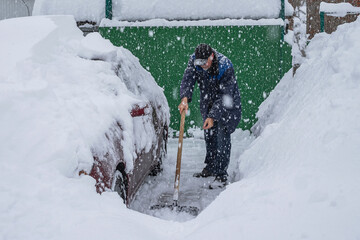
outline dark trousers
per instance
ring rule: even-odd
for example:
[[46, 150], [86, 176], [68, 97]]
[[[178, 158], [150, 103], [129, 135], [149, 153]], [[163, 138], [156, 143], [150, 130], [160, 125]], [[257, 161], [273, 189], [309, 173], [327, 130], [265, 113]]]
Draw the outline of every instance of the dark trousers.
[[214, 126], [210, 129], [204, 130], [206, 146], [206, 156], [205, 161], [206, 165], [205, 169], [217, 176], [221, 176], [226, 175], [227, 177], [227, 170], [229, 163], [230, 159], [231, 145], [231, 139], [230, 134], [222, 124], [221, 122], [214, 122]]

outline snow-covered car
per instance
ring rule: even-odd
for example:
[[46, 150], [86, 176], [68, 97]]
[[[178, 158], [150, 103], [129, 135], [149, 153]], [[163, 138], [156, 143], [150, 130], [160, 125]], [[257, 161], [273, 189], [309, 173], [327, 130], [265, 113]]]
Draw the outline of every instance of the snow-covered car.
[[132, 55], [128, 50], [114, 47], [109, 41], [104, 39], [97, 33], [91, 33], [84, 38], [79, 55], [88, 59], [100, 61], [111, 61], [114, 71], [124, 84], [126, 93], [131, 99], [124, 106], [128, 111], [132, 118], [120, 118], [113, 122], [105, 134], [105, 146], [103, 142], [100, 147], [93, 145], [92, 152], [95, 161], [89, 175], [96, 179], [96, 188], [99, 193], [110, 190], [117, 191], [127, 205], [133, 200], [135, 193], [149, 174], [156, 175], [161, 169], [161, 164], [166, 152], [166, 147], [168, 135], [169, 113], [168, 104], [162, 89], [156, 83], [149, 73], [141, 67], [137, 58]]
[[4, 20], [0, 21], [0, 29], [4, 34], [0, 41], [1, 56], [7, 56], [0, 59], [0, 100], [4, 113], [0, 119], [2, 126], [1, 138], [9, 144], [2, 147], [1, 158], [21, 165], [25, 176], [30, 169], [23, 166], [43, 166], [49, 174], [44, 174], [49, 178], [43, 181], [59, 185], [63, 184], [55, 181], [58, 177], [72, 181], [74, 186], [80, 186], [83, 181], [89, 181], [88, 190], [94, 192], [95, 188], [100, 193], [113, 190], [118, 191], [128, 205], [147, 174], [159, 171], [162, 158], [166, 151], [167, 131], [169, 123], [169, 108], [162, 88], [157, 85], [152, 75], [141, 66], [138, 59], [129, 51], [121, 47], [116, 47], [96, 33], [87, 34], [86, 38], [76, 25], [74, 16], [37, 16]]

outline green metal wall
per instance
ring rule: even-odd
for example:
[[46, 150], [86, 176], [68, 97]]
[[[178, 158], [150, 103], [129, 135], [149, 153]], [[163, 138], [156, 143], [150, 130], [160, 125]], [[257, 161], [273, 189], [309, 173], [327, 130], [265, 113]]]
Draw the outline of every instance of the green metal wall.
[[[122, 46], [128, 49], [139, 58], [141, 65], [150, 72], [160, 86], [164, 88], [170, 108], [171, 120], [170, 127], [178, 131], [180, 117], [177, 108], [180, 101], [179, 96], [179, 86], [190, 55], [194, 52], [195, 47], [200, 43], [206, 43], [229, 58], [233, 63], [242, 99], [242, 119], [239, 125], [242, 129], [249, 129], [257, 121], [255, 116], [259, 106], [274, 88], [285, 72], [291, 68], [291, 50], [289, 46], [282, 44], [282, 27], [278, 25], [267, 25], [265, 26], [197, 26], [175, 27], [100, 27], [99, 32], [103, 37], [109, 39], [115, 46]], [[190, 107], [191, 111], [186, 122], [187, 127], [202, 126], [202, 121], [199, 109], [199, 92], [197, 86]]]

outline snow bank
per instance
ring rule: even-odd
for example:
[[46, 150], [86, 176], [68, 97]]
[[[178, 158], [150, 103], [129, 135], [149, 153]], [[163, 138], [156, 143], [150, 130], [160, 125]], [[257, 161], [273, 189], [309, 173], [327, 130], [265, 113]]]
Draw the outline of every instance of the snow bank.
[[336, 32], [331, 35], [323, 33], [316, 36], [309, 45], [307, 51], [308, 58], [298, 70], [293, 79], [290, 71], [260, 107], [258, 114], [259, 124], [257, 129], [259, 136], [239, 159], [239, 167], [242, 177], [240, 181], [229, 186], [198, 218], [189, 239], [207, 238], [214, 239], [335, 239], [356, 239], [360, 237], [360, 230], [358, 226], [360, 219], [360, 188], [358, 184], [360, 180], [360, 147], [360, 94], [360, 69], [357, 65], [360, 61], [360, 18], [356, 22], [340, 26]]
[[[198, 0], [195, 2], [191, 0], [182, 1], [170, 0], [142, 0], [138, 1], [126, 0], [112, 0], [113, 12], [113, 17], [118, 20], [125, 21], [141, 21], [153, 19], [184, 20], [215, 19], [219, 19], [232, 18], [236, 19], [245, 18], [253, 19], [268, 18], [279, 18], [281, 5], [281, 0], [259, 0], [255, 1], [249, 0], [226, 0], [222, 1], [210, 0]], [[34, 6], [33, 15], [64, 14], [73, 15], [77, 21], [83, 21], [87, 20], [99, 23], [102, 18], [105, 18], [105, 0], [93, 0], [89, 2], [82, 0], [36, 0]], [[293, 7], [285, 0], [285, 11], [287, 16], [293, 15]]]

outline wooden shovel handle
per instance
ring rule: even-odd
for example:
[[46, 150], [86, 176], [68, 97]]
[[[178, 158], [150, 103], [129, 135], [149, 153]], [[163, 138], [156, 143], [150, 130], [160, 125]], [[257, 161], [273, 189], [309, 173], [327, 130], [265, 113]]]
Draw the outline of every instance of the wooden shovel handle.
[[183, 110], [181, 115], [180, 128], [179, 138], [178, 147], [177, 160], [175, 176], [174, 189], [174, 201], [177, 201], [178, 199], [179, 192], [180, 178], [181, 161], [182, 151], [183, 139], [185, 120], [185, 116], [186, 112], [187, 111]]

